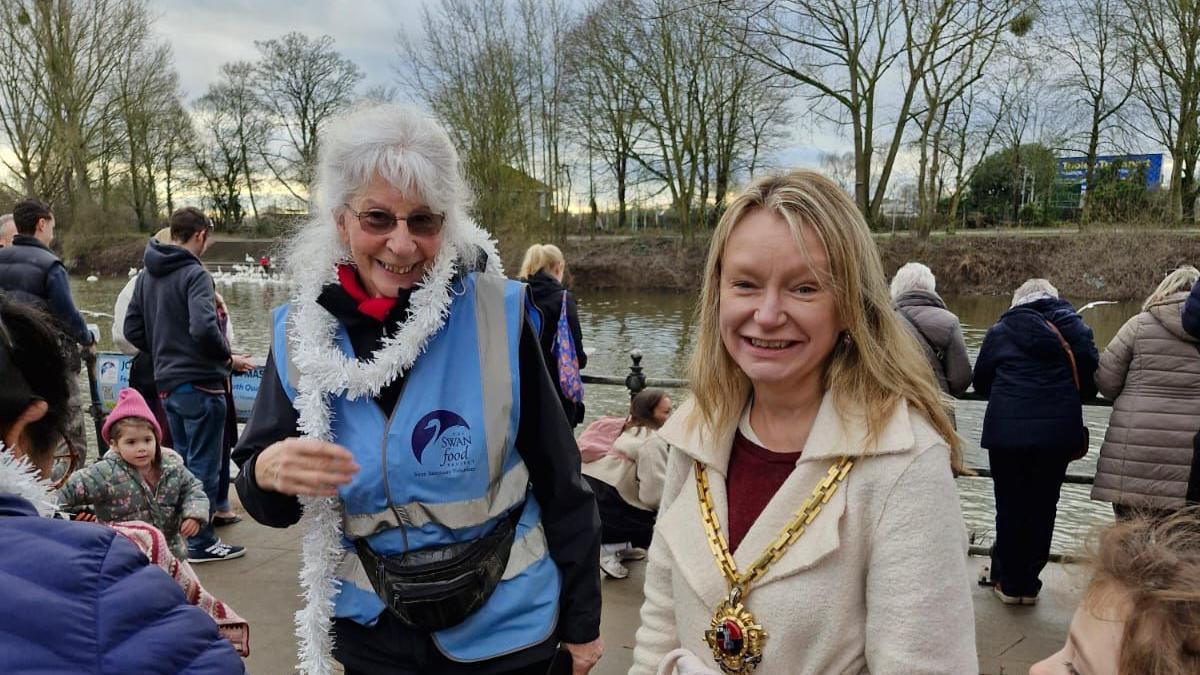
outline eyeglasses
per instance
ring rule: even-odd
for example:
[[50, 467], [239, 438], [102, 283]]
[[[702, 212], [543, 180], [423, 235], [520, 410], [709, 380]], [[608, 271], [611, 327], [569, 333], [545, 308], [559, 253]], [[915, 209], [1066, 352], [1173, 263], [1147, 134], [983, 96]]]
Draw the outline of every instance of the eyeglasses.
[[417, 211], [404, 216], [397, 216], [385, 210], [379, 209], [372, 209], [360, 212], [356, 211], [348, 204], [343, 205], [357, 218], [363, 230], [370, 234], [377, 235], [386, 235], [392, 232], [400, 221], [404, 221], [411, 235], [417, 237], [429, 237], [438, 235], [443, 227], [445, 215], [423, 211]]

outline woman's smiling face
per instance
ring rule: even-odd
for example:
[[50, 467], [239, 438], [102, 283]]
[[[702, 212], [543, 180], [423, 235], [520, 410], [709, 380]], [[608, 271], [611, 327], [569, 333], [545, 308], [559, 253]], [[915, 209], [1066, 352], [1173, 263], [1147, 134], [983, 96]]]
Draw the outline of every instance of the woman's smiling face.
[[811, 227], [803, 227], [802, 234], [808, 256], [801, 251], [787, 222], [781, 217], [764, 209], [756, 209], [745, 216], [732, 230], [721, 257], [719, 327], [723, 345], [733, 360], [749, 378], [756, 391], [814, 384], [813, 377], [819, 379], [833, 351], [842, 328], [833, 293], [825, 286], [831, 277], [827, 254]]
[[442, 245], [444, 230], [430, 235], [413, 234], [406, 221], [400, 220], [388, 234], [378, 235], [365, 231], [354, 212], [383, 211], [398, 217], [405, 217], [415, 213], [432, 211], [428, 205], [405, 194], [382, 177], [376, 176], [373, 180], [346, 201], [350, 208], [341, 207], [337, 212], [337, 225], [342, 242], [348, 246], [365, 290], [371, 297], [398, 297], [400, 289], [410, 289], [422, 279], [427, 269], [431, 267]]

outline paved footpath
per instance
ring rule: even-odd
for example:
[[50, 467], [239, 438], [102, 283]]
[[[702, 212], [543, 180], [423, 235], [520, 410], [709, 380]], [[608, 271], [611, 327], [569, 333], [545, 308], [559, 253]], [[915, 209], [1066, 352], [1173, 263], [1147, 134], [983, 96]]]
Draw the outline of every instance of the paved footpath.
[[[207, 589], [226, 602], [251, 623], [251, 656], [246, 659], [248, 671], [254, 675], [275, 675], [293, 672], [296, 657], [292, 617], [299, 605], [297, 573], [299, 564], [300, 527], [281, 530], [264, 527], [243, 516], [243, 522], [219, 530], [228, 542], [247, 546], [248, 553], [242, 559], [194, 566]], [[1002, 605], [987, 589], [976, 586], [973, 579], [986, 560], [971, 557], [972, 580], [963, 581], [971, 584], [975, 606], [977, 646], [981, 673], [992, 675], [1027, 673], [1031, 664], [1060, 649], [1086, 577], [1076, 566], [1050, 565], [1043, 574], [1045, 585], [1037, 607], [1010, 607]], [[629, 579], [603, 581], [602, 635], [606, 643], [606, 655], [592, 672], [596, 675], [626, 674], [632, 660], [633, 637], [637, 626], [645, 563], [632, 563]], [[939, 608], [929, 607], [931, 614]]]

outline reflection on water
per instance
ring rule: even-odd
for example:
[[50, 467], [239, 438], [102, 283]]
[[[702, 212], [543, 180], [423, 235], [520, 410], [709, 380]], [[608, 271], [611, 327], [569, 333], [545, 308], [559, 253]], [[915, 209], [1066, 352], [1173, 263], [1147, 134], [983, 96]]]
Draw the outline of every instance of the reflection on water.
[[[628, 353], [635, 348], [644, 353], [643, 370], [648, 377], [682, 377], [694, 330], [694, 295], [625, 291], [586, 291], [578, 293], [581, 324], [589, 360], [586, 373], [626, 376], [630, 364]], [[270, 341], [270, 309], [286, 300], [287, 288], [237, 284], [218, 287], [230, 308], [235, 327], [235, 348], [264, 359]], [[1093, 524], [1111, 521], [1111, 511], [1106, 503], [1092, 503], [1087, 497], [1089, 486], [1064, 486], [1053, 550], [1064, 552], [1075, 551], [1082, 536]], [[992, 296], [946, 296], [948, 307], [960, 316], [972, 360], [988, 328], [1008, 306], [1008, 298]], [[988, 479], [960, 478], [959, 482], [966, 519], [979, 544], [990, 542], [993, 525], [992, 487]], [[1140, 310], [1140, 302], [1127, 301], [1093, 308], [1083, 314], [1085, 321], [1094, 329], [1098, 348], [1102, 351], [1123, 323]], [[111, 314], [113, 302], [126, 280], [104, 279], [92, 284], [74, 277], [71, 284], [80, 309]], [[987, 466], [987, 455], [978, 445], [985, 403], [959, 402], [957, 415], [969, 465]], [[587, 423], [603, 414], [623, 414], [629, 400], [623, 387], [590, 386], [586, 387]], [[1084, 419], [1091, 429], [1093, 453], [1070, 466], [1069, 473], [1093, 475], [1095, 460], [1107, 423], [1109, 408], [1087, 407]], [[111, 317], [88, 316], [88, 321], [99, 324], [102, 334], [101, 349], [111, 349]], [[1095, 298], [1071, 300], [1078, 307]]]

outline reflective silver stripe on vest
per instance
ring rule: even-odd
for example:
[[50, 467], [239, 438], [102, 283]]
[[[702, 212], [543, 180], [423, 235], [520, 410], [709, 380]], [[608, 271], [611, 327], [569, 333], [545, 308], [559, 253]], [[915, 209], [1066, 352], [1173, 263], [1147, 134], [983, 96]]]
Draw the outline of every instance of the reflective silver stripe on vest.
[[508, 444], [508, 433], [512, 404], [512, 382], [505, 298], [506, 278], [479, 273], [475, 278], [476, 294], [475, 302], [480, 364], [481, 368], [483, 403], [489, 460], [489, 489], [494, 495], [498, 480], [503, 470], [503, 464]]
[[[432, 523], [451, 529], [460, 529], [476, 526], [499, 517], [524, 499], [528, 489], [529, 477], [527, 468], [522, 462], [504, 475], [498, 483], [489, 487], [489, 495], [475, 499], [443, 503], [428, 503], [412, 502], [395, 507], [406, 527], [420, 527]], [[352, 539], [372, 535], [379, 531], [398, 527], [401, 523], [391, 509], [369, 514], [347, 515], [343, 518], [344, 535]]]
[[536, 562], [547, 555], [547, 543], [542, 525], [540, 520], [535, 527], [531, 529], [521, 538], [513, 542], [508, 562], [502, 576], [502, 580], [509, 580], [519, 575]]
[[[469, 500], [432, 504], [413, 502], [368, 514], [344, 515], [343, 527], [346, 537], [357, 538], [372, 535], [379, 531], [400, 526], [417, 527], [432, 523], [452, 529], [459, 529], [481, 525], [500, 516], [523, 501], [528, 488], [529, 473], [522, 461], [504, 474], [504, 464], [509, 444], [509, 430], [512, 407], [512, 366], [509, 356], [508, 328], [505, 302], [506, 278], [479, 273], [475, 278], [475, 313], [482, 385], [482, 400], [488, 456], [489, 480], [487, 495]], [[397, 406], [404, 402], [403, 395]]]
[[[298, 389], [300, 378], [300, 373], [294, 359], [294, 346], [292, 338], [295, 316], [294, 307], [289, 306], [286, 312], [284, 332], [285, 355], [275, 354], [276, 359], [285, 358], [287, 383], [293, 391]], [[276, 336], [272, 336], [272, 345], [277, 344]], [[271, 323], [274, 332], [275, 322]]]
[[373, 587], [365, 572], [365, 569], [360, 559], [354, 550], [345, 550], [343, 559], [339, 564], [337, 568], [336, 576], [344, 582], [348, 582], [361, 589], [370, 592], [374, 591]]

